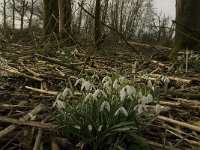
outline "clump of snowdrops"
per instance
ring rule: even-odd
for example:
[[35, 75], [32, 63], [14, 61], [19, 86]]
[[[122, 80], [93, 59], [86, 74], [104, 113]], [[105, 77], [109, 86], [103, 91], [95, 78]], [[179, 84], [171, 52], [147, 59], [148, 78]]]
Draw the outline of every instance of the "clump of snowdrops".
[[[68, 138], [73, 144], [82, 148], [83, 149], [100, 150], [113, 148], [122, 149], [146, 149], [148, 148], [147, 144], [142, 136], [144, 130], [155, 118], [159, 113], [161, 109], [160, 105], [154, 101], [153, 93], [155, 88], [150, 80], [146, 84], [140, 83], [136, 83], [129, 81], [123, 76], [113, 79], [108, 76], [104, 77], [101, 82], [98, 77], [99, 76], [94, 75], [91, 80], [86, 80], [82, 78], [77, 80], [74, 86], [65, 88], [63, 92], [59, 93], [53, 106], [56, 107], [56, 119], [61, 127], [62, 136]], [[148, 103], [154, 105], [154, 111], [150, 113], [147, 107]], [[94, 82], [95, 78], [99, 81], [98, 83]]]

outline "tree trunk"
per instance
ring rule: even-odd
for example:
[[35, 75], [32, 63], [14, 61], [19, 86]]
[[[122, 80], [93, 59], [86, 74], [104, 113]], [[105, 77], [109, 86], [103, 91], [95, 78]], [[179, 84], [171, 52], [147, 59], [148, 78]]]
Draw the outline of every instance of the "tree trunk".
[[94, 32], [95, 36], [95, 41], [97, 49], [101, 48], [100, 47], [100, 43], [101, 31], [100, 26], [101, 28], [100, 23], [100, 19], [101, 5], [101, 0], [96, 0], [95, 13], [95, 34]]
[[175, 47], [178, 48], [187, 48], [191, 49], [194, 48], [197, 43], [196, 41], [180, 33], [181, 32], [185, 34], [193, 37], [199, 40], [200, 40], [200, 0], [176, 0], [176, 28], [175, 43]]
[[12, 12], [12, 26], [14, 30], [15, 27], [15, 0], [12, 0], [13, 5]]
[[23, 30], [24, 22], [25, 11], [28, 4], [29, 3], [25, 1], [27, 0], [23, 0], [22, 2], [22, 6], [21, 19], [21, 28], [19, 29]]
[[[81, 32], [82, 16], [82, 9], [80, 7], [80, 10], [77, 24], [77, 33], [80, 34]], [[85, 2], [85, 0], [82, 0], [81, 2], [81, 6], [83, 6]]]
[[43, 31], [44, 35], [51, 35], [53, 33], [58, 34], [59, 29], [58, 16], [59, 18], [58, 5], [58, 1], [56, 0], [43, 0], [43, 4], [44, 8], [43, 13]]
[[7, 25], [6, 18], [7, 18], [6, 11], [6, 4], [7, 4], [6, 0], [4, 0], [3, 7], [3, 13], [4, 17], [3, 24], [4, 29], [5, 29]]
[[124, 2], [123, 0], [121, 4], [120, 17], [120, 23], [119, 32], [122, 33], [123, 33], [123, 14], [124, 6]]
[[64, 38], [69, 37], [71, 30], [71, 14], [72, 16], [71, 11], [72, 11], [71, 8], [71, 0], [58, 0], [59, 12], [59, 33], [61, 38]]
[[33, 10], [34, 6], [34, 0], [31, 0], [31, 4], [30, 13], [29, 24], [29, 28], [31, 28], [32, 24], [33, 11], [35, 10]]

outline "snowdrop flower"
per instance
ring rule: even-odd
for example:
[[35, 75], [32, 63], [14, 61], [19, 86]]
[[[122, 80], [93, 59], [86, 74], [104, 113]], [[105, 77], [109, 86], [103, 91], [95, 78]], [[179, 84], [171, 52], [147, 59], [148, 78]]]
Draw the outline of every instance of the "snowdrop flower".
[[154, 102], [153, 101], [153, 96], [150, 94], [147, 95], [148, 103]]
[[170, 81], [168, 77], [164, 76], [160, 79], [166, 84], [168, 84]]
[[143, 96], [142, 92], [140, 90], [137, 94], [138, 98], [142, 98]]
[[91, 131], [92, 131], [92, 125], [90, 123], [88, 126], [88, 130]]
[[110, 95], [111, 91], [111, 88], [110, 81], [106, 81], [103, 86], [104, 90], [105, 88], [108, 94], [109, 93]]
[[139, 104], [135, 106], [134, 109], [135, 110], [139, 111], [138, 112], [138, 114], [140, 114], [145, 111], [147, 111], [147, 109], [145, 105], [146, 104]]
[[141, 102], [143, 105], [151, 103], [153, 100], [153, 96], [150, 94], [146, 95], [148, 96], [143, 96], [143, 97], [139, 99], [139, 104]]
[[103, 126], [104, 125], [100, 125], [98, 128], [98, 132], [100, 132]]
[[84, 103], [85, 102], [88, 100], [93, 98], [93, 94], [89, 93], [84, 99]]
[[74, 85], [74, 86], [78, 86], [77, 85], [84, 82], [86, 80], [82, 78], [81, 78], [79, 79], [78, 79]]
[[147, 85], [149, 87], [152, 89], [153, 92], [155, 89], [151, 81], [152, 80], [148, 80]]
[[155, 108], [156, 114], [157, 115], [161, 112], [161, 108], [160, 104], [156, 104]]
[[81, 88], [82, 92], [84, 89], [87, 91], [94, 89], [95, 89], [95, 86], [88, 81], [83, 81]]
[[102, 90], [98, 89], [94, 92], [93, 97], [96, 101], [97, 100], [99, 96], [103, 95], [106, 99], [107, 97], [107, 96], [105, 92]]
[[120, 76], [119, 79], [119, 83], [122, 85], [124, 82], [125, 81], [125, 77], [124, 76]]
[[120, 100], [123, 101], [124, 101], [127, 95], [125, 90], [124, 87], [121, 91], [120, 89]]
[[133, 97], [131, 96], [135, 96], [136, 92], [136, 90], [133, 86], [127, 85], [120, 90], [120, 95], [121, 101], [125, 101], [124, 100], [127, 95], [132, 101]]
[[96, 78], [96, 79], [100, 80], [98, 75], [94, 74], [96, 75], [94, 75], [91, 77], [92, 79]]
[[101, 104], [100, 109], [100, 111], [103, 111], [105, 108], [109, 113], [110, 111], [110, 104], [106, 101], [105, 101]]
[[114, 115], [115, 116], [119, 115], [120, 113], [127, 117], [128, 116], [128, 112], [127, 111], [124, 107], [120, 107], [119, 110], [118, 108]]
[[108, 76], [107, 76], [102, 79], [102, 83], [106, 83], [104, 82], [109, 81], [110, 84], [112, 84], [112, 79]]
[[63, 51], [59, 54], [64, 55], [65, 55], [65, 52]]
[[60, 100], [56, 100], [53, 105], [54, 108], [56, 106], [59, 110], [64, 109], [66, 108], [66, 104], [62, 101]]
[[63, 98], [67, 97], [65, 96], [72, 97], [73, 97], [72, 91], [68, 88], [65, 88], [65, 89], [62, 93]]
[[120, 86], [118, 79], [116, 79], [113, 84], [113, 89], [117, 90]]
[[73, 127], [79, 130], [81, 129], [81, 127], [77, 125], [74, 125]]
[[76, 48], [72, 51], [71, 52], [72, 55], [76, 55], [78, 52], [78, 50]]

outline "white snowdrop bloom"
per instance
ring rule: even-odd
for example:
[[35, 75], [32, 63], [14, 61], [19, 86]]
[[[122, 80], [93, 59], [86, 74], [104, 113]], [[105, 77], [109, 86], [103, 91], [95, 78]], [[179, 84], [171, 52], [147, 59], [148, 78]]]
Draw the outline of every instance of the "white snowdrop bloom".
[[76, 125], [72, 126], [76, 129], [80, 130], [82, 128], [80, 126]]
[[143, 96], [142, 92], [140, 91], [139, 91], [137, 96], [139, 97], [137, 98], [142, 98]]
[[143, 104], [139, 104], [133, 108], [135, 109], [133, 110], [137, 110], [138, 112], [138, 114], [140, 114], [145, 111], [147, 111], [147, 109], [145, 105]]
[[60, 100], [56, 100], [53, 105], [54, 108], [56, 106], [59, 110], [67, 108], [66, 107], [66, 106], [65, 102], [64, 102]]
[[103, 126], [104, 125], [100, 125], [98, 128], [98, 132], [100, 132]]
[[63, 98], [67, 97], [65, 96], [72, 97], [73, 97], [72, 91], [68, 88], [65, 88], [65, 89], [62, 93]]
[[136, 92], [136, 90], [133, 86], [127, 85], [126, 88], [127, 95], [132, 99], [132, 96], [135, 96]]
[[107, 97], [107, 96], [105, 92], [102, 90], [98, 89], [94, 92], [93, 97], [95, 100], [98, 100], [98, 96], [99, 98], [102, 94], [106, 99]]
[[127, 95], [126, 90], [125, 92], [125, 88], [122, 88], [120, 91], [120, 100], [123, 101], [124, 101]]
[[114, 115], [115, 116], [119, 115], [120, 113], [127, 117], [128, 116], [128, 112], [127, 111], [124, 107], [120, 107], [119, 110], [118, 108]]
[[62, 50], [60, 54], [62, 55], [65, 55], [65, 52], [63, 51]]
[[108, 76], [107, 76], [102, 79], [102, 83], [104, 83], [108, 81], [109, 81], [110, 84], [112, 84], [112, 79]]
[[92, 125], [90, 123], [88, 126], [88, 130], [91, 131], [92, 131]]
[[122, 85], [124, 82], [125, 81], [125, 77], [124, 76], [120, 76], [119, 79], [119, 83]]
[[98, 89], [94, 92], [93, 97], [96, 101], [97, 100], [99, 95], [100, 95], [101, 91], [102, 90]]
[[168, 77], [164, 76], [160, 79], [166, 84], [168, 84], [170, 81]]
[[154, 102], [153, 101], [153, 96], [150, 94], [147, 95], [148, 103]]
[[89, 93], [84, 99], [84, 103], [85, 102], [90, 99], [93, 99], [93, 94]]
[[108, 81], [106, 81], [103, 86], [103, 87], [107, 92], [108, 93], [110, 94], [112, 89], [111, 88], [110, 82]]
[[143, 96], [143, 97], [139, 99], [139, 103], [142, 103], [143, 105], [148, 104], [148, 98], [145, 96]]
[[56, 101], [62, 99], [62, 93], [59, 93], [56, 98]]
[[100, 80], [99, 76], [95, 74], [90, 78], [94, 79], [95, 78], [99, 80]]
[[84, 82], [86, 80], [82, 78], [81, 78], [79, 79], [78, 79], [74, 85], [74, 86], [78, 86], [77, 85]]
[[150, 81], [149, 79], [147, 83], [148, 87], [152, 87], [152, 83], [151, 80]]
[[110, 111], [110, 104], [106, 101], [105, 101], [101, 104], [100, 109], [100, 111], [103, 111], [104, 109], [108, 111], [109, 113]]
[[94, 89], [95, 89], [95, 86], [88, 81], [83, 81], [81, 88], [82, 92], [84, 89], [87, 91]]
[[117, 90], [120, 86], [118, 79], [116, 79], [113, 84], [113, 89]]
[[155, 109], [155, 111], [157, 115], [161, 112], [161, 108], [160, 104], [156, 104]]

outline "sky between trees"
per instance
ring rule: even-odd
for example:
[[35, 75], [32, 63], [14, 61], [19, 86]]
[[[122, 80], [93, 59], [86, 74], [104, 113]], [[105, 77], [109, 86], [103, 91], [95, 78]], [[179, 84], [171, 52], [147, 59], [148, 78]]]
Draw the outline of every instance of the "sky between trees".
[[[175, 0], [154, 0], [154, 4], [155, 8], [158, 12], [161, 12], [167, 16], [169, 15], [170, 17], [170, 19], [174, 20], [175, 18]], [[0, 24], [2, 24], [2, 16], [0, 13]], [[0, 3], [3, 3], [3, 0], [0, 0]], [[2, 6], [0, 6], [1, 7], [0, 9], [2, 10]]]

